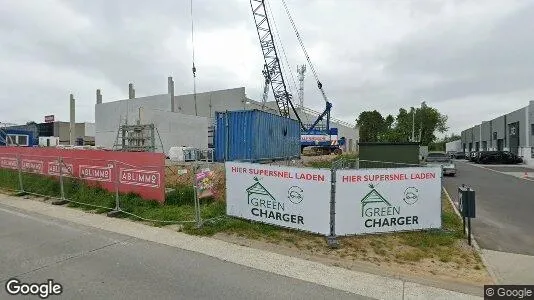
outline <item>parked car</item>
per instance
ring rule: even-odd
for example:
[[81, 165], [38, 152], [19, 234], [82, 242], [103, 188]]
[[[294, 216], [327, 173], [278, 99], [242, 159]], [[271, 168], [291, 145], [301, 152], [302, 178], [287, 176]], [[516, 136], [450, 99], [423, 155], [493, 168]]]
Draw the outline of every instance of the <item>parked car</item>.
[[472, 152], [469, 152], [467, 159], [472, 162], [474, 162], [478, 153], [479, 152], [474, 151], [470, 151]]
[[440, 166], [442, 167], [443, 175], [448, 175], [455, 176], [456, 174], [456, 169], [455, 165], [450, 157], [444, 152], [429, 152], [427, 157], [425, 161], [427, 165], [433, 165]]
[[463, 152], [455, 152], [452, 154], [452, 158], [457, 159], [466, 159], [466, 154]]
[[508, 151], [487, 151], [482, 153], [477, 162], [483, 164], [515, 164], [522, 163], [523, 159], [515, 154]]

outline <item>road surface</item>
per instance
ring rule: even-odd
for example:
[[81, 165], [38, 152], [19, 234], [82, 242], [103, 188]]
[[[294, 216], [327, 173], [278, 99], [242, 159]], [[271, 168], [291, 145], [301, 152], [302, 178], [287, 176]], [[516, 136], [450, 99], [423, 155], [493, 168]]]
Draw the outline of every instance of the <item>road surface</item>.
[[2, 284], [0, 292], [0, 299], [18, 299], [7, 294], [4, 287], [9, 278], [15, 277], [24, 282], [45, 282], [49, 278], [63, 285], [64, 292], [59, 296], [52, 296], [47, 299], [366, 299], [366, 298], [345, 292], [219, 260], [208, 256], [76, 224], [36, 214], [31, 214], [0, 204], [0, 277]]
[[485, 169], [460, 161], [456, 163], [458, 173], [456, 177], [445, 177], [444, 181], [445, 187], [452, 198], [457, 199], [457, 189], [461, 184], [465, 184], [473, 188], [476, 193], [476, 218], [472, 220], [473, 232], [477, 241], [483, 249], [529, 255], [534, 256], [534, 182], [525, 180], [519, 178]]

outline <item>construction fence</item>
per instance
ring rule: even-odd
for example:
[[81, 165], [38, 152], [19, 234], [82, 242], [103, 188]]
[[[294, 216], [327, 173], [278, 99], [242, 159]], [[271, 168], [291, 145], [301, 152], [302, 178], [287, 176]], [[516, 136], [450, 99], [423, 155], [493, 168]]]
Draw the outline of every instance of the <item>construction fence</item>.
[[[0, 175], [3, 187], [14, 191], [46, 197], [91, 207], [100, 212], [119, 212], [147, 221], [158, 223], [194, 223], [199, 227], [206, 222], [224, 218], [225, 214], [221, 211], [203, 220], [203, 213], [200, 199], [209, 197], [226, 202], [226, 215], [237, 217], [320, 234], [329, 237], [328, 241], [335, 241], [335, 236], [441, 228], [441, 185], [442, 171], [440, 167], [351, 159], [338, 159], [328, 168], [323, 169], [294, 166], [292, 160], [283, 161], [281, 165], [275, 165], [240, 162], [213, 163], [208, 160], [167, 164], [164, 155], [155, 153], [134, 153], [86, 150], [6, 148], [0, 149]], [[150, 201], [144, 201], [138, 198], [155, 200], [163, 204], [171, 193], [175, 202], [194, 201], [194, 213], [167, 220], [140, 216], [136, 212], [139, 206], [148, 205], [155, 208], [162, 206]], [[184, 191], [183, 186], [191, 188]]]
[[[14, 147], [0, 148], [0, 172], [1, 188], [24, 194], [29, 194], [57, 200], [56, 204], [69, 202], [94, 209], [98, 212], [118, 212], [135, 217], [141, 220], [158, 223], [196, 223], [198, 227], [207, 220], [203, 220], [200, 202], [201, 198], [218, 196], [213, 187], [215, 164], [205, 161], [191, 162], [184, 166], [165, 166], [165, 155], [156, 153], [137, 153], [106, 151], [51, 149], [38, 149]], [[194, 214], [175, 218], [171, 221], [162, 219], [142, 217], [136, 214], [140, 207], [161, 207], [170, 192], [173, 196], [173, 202], [188, 203], [193, 199], [194, 205]]]
[[403, 231], [441, 228], [441, 185], [442, 171], [440, 167], [434, 167], [387, 162], [369, 161], [354, 159], [342, 159], [334, 162], [330, 169], [301, 168], [288, 166], [278, 166], [233, 162], [226, 162], [227, 213], [233, 216], [295, 229], [307, 231], [327, 236], [333, 239], [338, 236], [397, 231]]

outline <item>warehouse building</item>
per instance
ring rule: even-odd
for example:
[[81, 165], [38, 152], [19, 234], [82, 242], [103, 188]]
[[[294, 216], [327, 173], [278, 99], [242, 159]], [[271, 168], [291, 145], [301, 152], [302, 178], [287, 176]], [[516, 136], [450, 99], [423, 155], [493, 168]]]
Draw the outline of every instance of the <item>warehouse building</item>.
[[461, 132], [462, 149], [466, 152], [477, 151], [489, 151], [500, 150], [509, 151], [523, 158], [526, 163], [534, 165], [534, 101], [530, 101], [529, 105], [489, 121], [485, 121]]
[[[103, 102], [101, 93], [98, 89], [95, 110], [95, 139], [96, 145], [111, 148], [117, 143], [118, 131], [122, 123], [134, 124], [138, 121], [142, 124], [155, 124], [162, 142], [156, 140], [157, 151], [167, 153], [171, 146], [185, 146], [199, 148], [213, 147], [213, 128], [215, 112], [258, 109], [278, 115], [278, 109], [274, 101], [263, 104], [247, 97], [243, 87], [199, 93], [174, 96], [174, 81], [168, 77], [168, 93], [136, 98], [133, 84], [129, 84], [129, 98], [110, 102]], [[345, 137], [347, 142], [345, 151], [355, 151], [359, 136], [356, 126], [339, 120], [333, 119], [330, 126], [339, 128], [339, 137]], [[306, 108], [299, 108], [299, 114], [305, 123], [314, 121], [318, 113]]]

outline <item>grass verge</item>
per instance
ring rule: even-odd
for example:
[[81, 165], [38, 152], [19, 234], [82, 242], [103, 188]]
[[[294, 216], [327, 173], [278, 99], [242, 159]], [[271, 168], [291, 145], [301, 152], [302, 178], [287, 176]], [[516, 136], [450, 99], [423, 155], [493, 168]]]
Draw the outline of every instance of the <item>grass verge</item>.
[[[155, 201], [147, 201], [135, 194], [119, 194], [120, 209], [145, 219], [152, 219], [151, 224], [158, 226], [166, 225], [170, 222], [194, 221], [194, 194], [192, 186], [174, 185], [174, 190], [166, 195], [166, 203], [162, 205]], [[108, 191], [98, 186], [91, 186], [79, 180], [71, 178], [64, 178], [64, 188], [65, 198], [73, 200], [67, 205], [96, 213], [105, 213], [115, 207], [115, 194]], [[25, 191], [42, 195], [46, 197], [60, 197], [61, 193], [60, 183], [57, 178], [27, 173], [22, 173], [23, 186]], [[207, 219], [225, 215], [225, 203], [212, 199], [201, 199], [202, 218]], [[12, 170], [0, 169], [0, 187], [9, 190], [19, 190], [19, 182], [18, 173]], [[140, 218], [126, 214], [122, 214], [118, 216], [136, 220]]]

